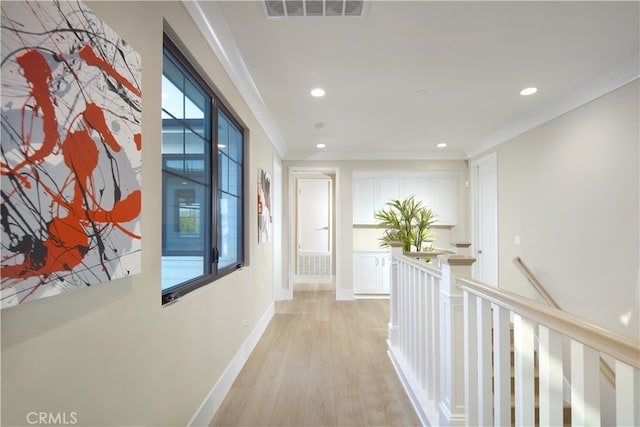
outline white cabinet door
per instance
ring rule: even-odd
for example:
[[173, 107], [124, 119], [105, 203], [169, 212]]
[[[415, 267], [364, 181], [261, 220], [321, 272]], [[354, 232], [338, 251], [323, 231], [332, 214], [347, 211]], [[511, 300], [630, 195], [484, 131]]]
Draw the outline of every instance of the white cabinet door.
[[359, 251], [354, 253], [354, 294], [389, 294], [390, 271], [389, 254], [383, 251]]
[[384, 208], [387, 202], [400, 197], [400, 178], [354, 177], [353, 196], [354, 203], [353, 208], [353, 224], [377, 224], [375, 213]]
[[354, 294], [363, 294], [378, 293], [378, 254], [367, 252], [358, 252], [354, 254]]
[[375, 224], [375, 218], [374, 213], [377, 208], [376, 202], [377, 186], [377, 178], [361, 177], [354, 177], [353, 194], [353, 224]]
[[419, 177], [413, 177], [404, 179], [403, 199], [414, 195], [415, 200], [422, 202], [423, 205], [430, 207], [427, 202], [428, 196], [427, 198], [428, 190], [427, 192], [428, 183], [428, 179], [424, 176]]
[[419, 201], [434, 211], [438, 218], [436, 224], [450, 226], [457, 225], [457, 188], [458, 172], [452, 171], [433, 171], [415, 172], [404, 173], [386, 172], [375, 173], [369, 172], [364, 173], [360, 176], [355, 175], [353, 182], [353, 224], [376, 224], [375, 212], [385, 208], [388, 201], [395, 199], [404, 199], [412, 195]]
[[385, 294], [389, 294], [390, 290], [390, 283], [391, 279], [390, 275], [391, 271], [390, 265], [391, 266], [390, 256], [387, 252], [384, 256], [381, 256], [380, 261], [381, 265], [380, 266], [380, 285], [381, 293]]
[[400, 178], [377, 178], [378, 187], [377, 200], [376, 204], [377, 208], [376, 211], [386, 208], [386, 204], [392, 200], [400, 198]]

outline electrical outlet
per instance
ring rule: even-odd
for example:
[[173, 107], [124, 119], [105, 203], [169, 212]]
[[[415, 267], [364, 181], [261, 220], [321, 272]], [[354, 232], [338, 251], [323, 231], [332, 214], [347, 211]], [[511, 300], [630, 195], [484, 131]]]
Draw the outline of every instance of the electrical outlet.
[[516, 246], [520, 246], [521, 244], [521, 237], [520, 235], [516, 235], [514, 238], [514, 245]]
[[245, 328], [249, 327], [249, 322], [246, 320], [243, 321], [243, 325]]

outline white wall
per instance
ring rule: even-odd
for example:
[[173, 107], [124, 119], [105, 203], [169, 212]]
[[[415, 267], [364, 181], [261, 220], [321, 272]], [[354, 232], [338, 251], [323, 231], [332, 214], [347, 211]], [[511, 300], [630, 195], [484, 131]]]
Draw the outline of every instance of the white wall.
[[[639, 332], [639, 232], [639, 116], [639, 84], [637, 80], [583, 106], [519, 136], [495, 149], [498, 161], [499, 235], [499, 286], [530, 296], [535, 295], [530, 286], [512, 263], [513, 257], [520, 256], [565, 311], [589, 318], [603, 325], [636, 337]], [[514, 246], [515, 235], [521, 236], [521, 246]], [[629, 315], [627, 324], [622, 320]]]
[[[78, 425], [143, 426], [186, 425], [264, 313], [268, 312], [272, 302], [272, 245], [257, 243], [257, 167], [272, 172], [273, 148], [179, 1], [151, 2], [88, 2], [89, 7], [141, 54], [143, 67], [142, 89], [143, 93], [142, 273], [111, 283], [2, 310], [2, 425], [26, 425], [29, 411], [75, 412]], [[163, 19], [170, 25], [188, 50], [187, 55], [194, 59], [250, 129], [246, 211], [248, 266], [183, 298], [174, 305], [162, 308], [160, 281], [161, 233], [161, 152], [161, 87]], [[242, 326], [245, 319], [250, 327]]]
[[[337, 168], [336, 199], [337, 210], [336, 231], [336, 245], [337, 249], [336, 270], [337, 291], [338, 295], [346, 296], [353, 292], [353, 250], [364, 249], [373, 244], [369, 249], [377, 249], [378, 245], [379, 230], [375, 230], [371, 228], [353, 228], [353, 172], [358, 171], [400, 171], [404, 170], [423, 171], [453, 170], [459, 172], [457, 210], [458, 218], [457, 225], [451, 229], [445, 228], [435, 229], [438, 236], [436, 242], [448, 249], [450, 241], [468, 241], [469, 237], [468, 232], [468, 190], [465, 186], [465, 182], [468, 178], [467, 162], [462, 160], [381, 160], [365, 161], [361, 160], [345, 161], [336, 161], [290, 160], [284, 162], [285, 170], [294, 167], [327, 168]], [[283, 237], [283, 244], [288, 245], [290, 237]], [[287, 189], [283, 194], [289, 194]], [[288, 206], [288, 199], [284, 206]], [[285, 224], [289, 219], [285, 218]]]

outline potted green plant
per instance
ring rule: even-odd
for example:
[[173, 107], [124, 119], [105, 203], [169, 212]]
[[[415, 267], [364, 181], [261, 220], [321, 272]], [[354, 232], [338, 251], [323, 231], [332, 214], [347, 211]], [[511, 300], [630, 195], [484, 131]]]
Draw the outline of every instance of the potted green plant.
[[431, 209], [423, 205], [421, 201], [416, 201], [414, 195], [403, 200], [393, 199], [385, 204], [386, 208], [376, 212], [375, 216], [378, 221], [378, 226], [385, 229], [383, 235], [380, 239], [381, 247], [389, 246], [389, 242], [396, 241], [402, 242], [404, 252], [411, 252], [413, 247], [419, 253], [422, 249], [424, 243], [429, 241], [433, 237], [431, 228], [435, 221], [436, 217]]

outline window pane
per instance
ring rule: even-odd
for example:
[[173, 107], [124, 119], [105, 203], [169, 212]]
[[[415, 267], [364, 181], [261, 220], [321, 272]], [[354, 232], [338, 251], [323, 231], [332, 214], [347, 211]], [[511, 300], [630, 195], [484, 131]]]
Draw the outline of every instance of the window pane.
[[243, 167], [242, 149], [243, 139], [241, 131], [236, 126], [221, 110], [218, 114], [218, 152], [219, 162], [218, 177], [220, 196], [219, 212], [218, 245], [220, 252], [220, 260], [218, 264], [219, 269], [236, 265], [243, 261], [243, 218], [242, 209], [243, 187], [242, 181]]
[[189, 130], [185, 131], [185, 153], [194, 154], [192, 153], [203, 154], [210, 143], [197, 134]]
[[189, 80], [185, 80], [185, 118], [190, 119], [197, 119], [201, 120], [204, 118], [207, 107], [207, 96]]
[[[179, 119], [184, 118], [184, 98], [182, 89], [184, 86], [184, 76], [175, 63], [165, 55], [164, 58], [162, 84], [162, 100], [163, 118], [167, 118], [172, 116]], [[171, 115], [171, 116], [163, 112], [165, 111]]]
[[163, 104], [162, 155], [163, 159], [162, 254], [161, 269], [163, 290], [206, 276], [211, 274], [211, 172], [211, 141], [204, 138], [211, 135], [211, 99], [206, 96], [205, 92], [194, 85], [187, 71], [167, 53], [164, 58], [163, 71]]
[[241, 132], [236, 128], [234, 127], [230, 129], [229, 145], [230, 149], [230, 154], [231, 159], [241, 164], [243, 159], [243, 138]]
[[218, 148], [219, 152], [228, 156], [229, 144], [229, 122], [227, 118], [222, 114], [218, 114]]
[[228, 179], [229, 171], [229, 160], [225, 155], [219, 154], [219, 168], [218, 172], [219, 180], [219, 189], [223, 192], [229, 192], [229, 177]]
[[242, 167], [237, 163], [229, 160], [229, 168], [228, 179], [229, 183], [228, 187], [228, 191], [230, 194], [237, 195], [241, 194], [242, 176]]
[[166, 289], [177, 284], [202, 276], [210, 272], [209, 263], [204, 261], [208, 253], [206, 233], [204, 225], [208, 215], [206, 210], [209, 188], [205, 185], [199, 184], [185, 176], [181, 177], [164, 172], [163, 231], [162, 289]]
[[219, 241], [220, 259], [217, 267], [221, 269], [237, 264], [241, 259], [241, 255], [240, 251], [242, 242], [241, 225], [241, 204], [238, 198], [227, 194], [223, 194], [220, 200], [220, 218]]
[[162, 140], [162, 154], [182, 154], [184, 151], [184, 128], [181, 121], [171, 118], [169, 119], [163, 119]]

